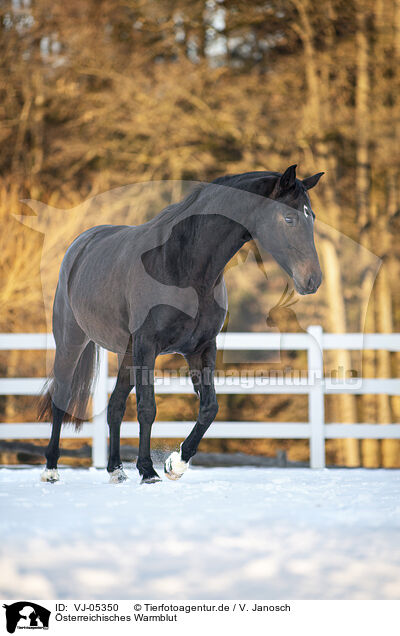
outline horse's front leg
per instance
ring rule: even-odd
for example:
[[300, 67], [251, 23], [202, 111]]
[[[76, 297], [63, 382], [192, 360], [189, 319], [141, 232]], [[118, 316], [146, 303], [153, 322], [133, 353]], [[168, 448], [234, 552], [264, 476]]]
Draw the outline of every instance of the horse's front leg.
[[154, 470], [150, 452], [151, 430], [156, 414], [156, 407], [154, 391], [154, 367], [156, 355], [154, 344], [147, 339], [136, 335], [134, 339], [133, 357], [134, 361], [135, 375], [137, 411], [140, 432], [139, 445], [139, 454], [137, 462], [137, 467], [142, 478], [142, 483], [153, 483], [161, 481], [156, 471]]
[[179, 452], [175, 451], [168, 457], [165, 463], [164, 470], [167, 476], [173, 480], [179, 479], [187, 469], [190, 458], [196, 454], [199, 444], [205, 433], [217, 415], [218, 409], [218, 404], [214, 384], [214, 376], [216, 353], [216, 343], [214, 339], [200, 354], [197, 353], [187, 356], [191, 377], [194, 387], [200, 398], [200, 404], [197, 422], [189, 435], [182, 444]]

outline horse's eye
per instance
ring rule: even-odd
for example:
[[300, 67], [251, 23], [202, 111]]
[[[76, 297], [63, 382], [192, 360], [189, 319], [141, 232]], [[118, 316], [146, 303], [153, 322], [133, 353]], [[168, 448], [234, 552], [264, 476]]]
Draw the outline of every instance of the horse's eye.
[[292, 225], [292, 226], [297, 224], [298, 217], [296, 213], [288, 212], [285, 216], [285, 221], [288, 225]]
[[305, 206], [304, 204], [304, 214], [307, 219], [308, 217], [312, 215], [311, 214], [309, 209], [306, 204]]

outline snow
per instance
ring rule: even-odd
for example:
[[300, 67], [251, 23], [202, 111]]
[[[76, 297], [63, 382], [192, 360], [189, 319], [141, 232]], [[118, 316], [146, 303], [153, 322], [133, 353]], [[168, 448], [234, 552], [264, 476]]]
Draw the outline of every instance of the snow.
[[167, 480], [151, 485], [140, 485], [136, 469], [125, 469], [131, 480], [119, 485], [109, 485], [106, 470], [60, 469], [61, 481], [56, 484], [40, 483], [41, 468], [0, 469], [0, 596], [6, 599], [143, 599], [396, 599], [400, 598], [400, 471], [353, 469], [324, 470], [268, 468], [191, 468], [177, 483]]

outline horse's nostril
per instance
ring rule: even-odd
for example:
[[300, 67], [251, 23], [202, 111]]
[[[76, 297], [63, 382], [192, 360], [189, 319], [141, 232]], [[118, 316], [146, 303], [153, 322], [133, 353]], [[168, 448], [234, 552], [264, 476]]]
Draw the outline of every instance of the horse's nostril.
[[307, 290], [312, 291], [314, 288], [315, 290], [315, 285], [314, 278], [311, 276], [309, 279], [307, 287]]

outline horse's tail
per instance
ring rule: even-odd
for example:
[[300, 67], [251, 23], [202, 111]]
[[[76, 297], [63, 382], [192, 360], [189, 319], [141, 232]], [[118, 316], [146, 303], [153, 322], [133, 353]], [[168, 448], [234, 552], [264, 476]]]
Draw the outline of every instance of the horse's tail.
[[[63, 418], [63, 422], [75, 424], [75, 429], [78, 430], [86, 419], [86, 412], [89, 399], [97, 374], [99, 361], [98, 348], [94, 342], [90, 341], [81, 354], [74, 371], [71, 384], [71, 396]], [[39, 400], [38, 411], [38, 419], [43, 420], [50, 421], [52, 416], [52, 403], [57, 381], [52, 371], [46, 383]]]

